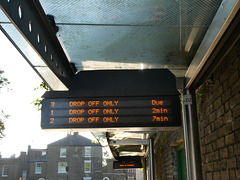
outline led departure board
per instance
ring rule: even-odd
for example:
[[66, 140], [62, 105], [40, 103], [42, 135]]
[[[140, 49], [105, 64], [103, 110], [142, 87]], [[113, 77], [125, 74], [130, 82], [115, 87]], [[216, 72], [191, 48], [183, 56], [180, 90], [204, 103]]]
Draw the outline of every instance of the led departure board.
[[170, 130], [181, 125], [181, 117], [179, 93], [176, 88], [176, 82], [175, 77], [168, 69], [151, 69], [147, 70], [133, 70], [89, 71], [81, 71], [70, 80], [69, 91], [49, 91], [43, 94], [41, 127], [44, 129], [54, 130], [58, 129], [66, 131], [70, 131], [76, 128], [94, 131], [105, 131], [109, 129], [113, 130], [119, 128], [127, 130], [151, 130]]
[[142, 164], [141, 161], [124, 162], [114, 161], [113, 162], [113, 169], [127, 169], [138, 168], [142, 168]]
[[66, 98], [44, 99], [42, 103], [42, 129], [61, 128], [100, 128], [123, 127], [153, 127], [176, 126], [180, 126], [180, 115], [178, 110], [179, 98], [176, 96], [172, 96], [168, 97], [132, 97], [90, 98]]

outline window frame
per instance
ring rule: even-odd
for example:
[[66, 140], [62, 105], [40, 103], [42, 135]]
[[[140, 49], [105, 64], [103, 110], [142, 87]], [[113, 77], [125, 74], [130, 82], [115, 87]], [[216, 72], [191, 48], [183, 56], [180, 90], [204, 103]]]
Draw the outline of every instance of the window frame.
[[[91, 157], [92, 153], [92, 147], [90, 146], [85, 146], [84, 153], [85, 153], [85, 157]], [[88, 152], [88, 153], [87, 154], [87, 152]]]
[[93, 178], [91, 177], [83, 177], [83, 180], [91, 180]]
[[62, 158], [66, 158], [67, 154], [67, 148], [60, 148], [60, 157]]
[[[84, 173], [91, 173], [91, 160], [84, 160]], [[86, 168], [87, 168], [88, 168], [88, 167], [86, 167], [87, 163], [88, 165], [89, 163], [89, 170], [87, 172]]]
[[[58, 162], [58, 173], [61, 174], [67, 173], [66, 169], [67, 165], [67, 162]], [[60, 163], [65, 164], [66, 164], [65, 168], [64, 169], [60, 169]], [[62, 165], [62, 167], [63, 167], [63, 166]]]
[[[8, 177], [8, 165], [3, 165], [2, 170], [2, 177]], [[6, 173], [6, 174], [5, 175], [5, 173]]]
[[[42, 172], [43, 162], [35, 162], [35, 174], [42, 174]], [[41, 163], [41, 167], [39, 167], [36, 165], [40, 165]], [[40, 173], [39, 171], [40, 169]], [[37, 170], [38, 170], [38, 171], [37, 172]]]

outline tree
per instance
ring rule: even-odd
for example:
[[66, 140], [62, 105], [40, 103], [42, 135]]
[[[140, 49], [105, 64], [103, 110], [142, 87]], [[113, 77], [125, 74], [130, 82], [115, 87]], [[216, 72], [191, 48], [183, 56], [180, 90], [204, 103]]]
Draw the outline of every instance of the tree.
[[0, 93], [3, 87], [8, 87], [8, 86], [10, 83], [7, 78], [5, 78], [3, 74], [4, 74], [4, 71], [0, 70]]
[[[4, 136], [3, 132], [5, 128], [4, 123], [4, 122], [9, 116], [5, 114], [3, 110], [0, 110], [0, 138], [3, 138]], [[0, 70], [0, 93], [1, 91], [5, 86], [9, 91], [8, 86], [10, 83], [7, 78], [5, 78], [3, 74], [4, 74], [4, 71]]]
[[[42, 102], [43, 99], [41, 98], [37, 98], [36, 100], [31, 103], [34, 104], [34, 105], [39, 112], [41, 110]], [[51, 90], [50, 89], [46, 83], [44, 82], [43, 82], [39, 85], [40, 86], [36, 88], [33, 90], [43, 89], [47, 91]]]

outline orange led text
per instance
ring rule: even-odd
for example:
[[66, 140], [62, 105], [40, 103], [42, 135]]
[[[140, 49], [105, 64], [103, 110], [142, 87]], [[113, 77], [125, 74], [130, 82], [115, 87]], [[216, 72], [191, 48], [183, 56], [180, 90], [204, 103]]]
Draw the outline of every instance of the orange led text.
[[168, 117], [160, 116], [151, 116], [153, 117], [152, 121], [161, 122], [159, 121], [164, 122], [169, 120]]
[[69, 118], [69, 123], [82, 123], [84, 121], [84, 117], [77, 117], [75, 118], [74, 116], [73, 118]]
[[103, 101], [103, 106], [117, 106], [119, 101]]
[[70, 101], [69, 104], [70, 107], [81, 107], [86, 103], [83, 101]]
[[168, 113], [168, 109], [162, 108], [152, 108], [152, 113]]
[[136, 165], [134, 164], [120, 164], [120, 167], [134, 167]]
[[103, 122], [108, 123], [109, 122], [113, 122], [114, 123], [118, 121], [119, 117], [103, 117]]
[[100, 118], [98, 117], [88, 117], [88, 122], [90, 123], [94, 123], [98, 122]]
[[119, 110], [120, 109], [103, 109], [103, 114], [117, 114]]
[[69, 115], [81, 115], [86, 111], [83, 109], [70, 109], [69, 111]]
[[158, 100], [152, 100], [152, 105], [163, 105], [164, 101]]
[[89, 116], [90, 115], [98, 114], [100, 110], [101, 109], [89, 109], [88, 112]]
[[92, 106], [98, 106], [100, 102], [101, 101], [88, 101], [88, 106], [94, 107]]

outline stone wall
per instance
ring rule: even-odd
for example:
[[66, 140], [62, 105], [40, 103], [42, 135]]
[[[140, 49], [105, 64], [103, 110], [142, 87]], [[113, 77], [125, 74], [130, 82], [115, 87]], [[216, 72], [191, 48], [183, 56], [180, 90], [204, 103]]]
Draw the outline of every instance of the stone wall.
[[239, 41], [213, 73], [211, 80], [203, 84], [199, 89], [197, 93], [199, 125], [199, 131], [201, 151], [203, 179], [208, 180], [217, 180], [240, 179], [240, 57], [240, 43]]
[[177, 168], [177, 162], [176, 151], [175, 147], [180, 144], [183, 143], [183, 130], [184, 129], [180, 128], [179, 129], [174, 131], [168, 132], [164, 132], [158, 133], [154, 140], [154, 159], [155, 175], [155, 179], [158, 180], [176, 180], [178, 179]]

